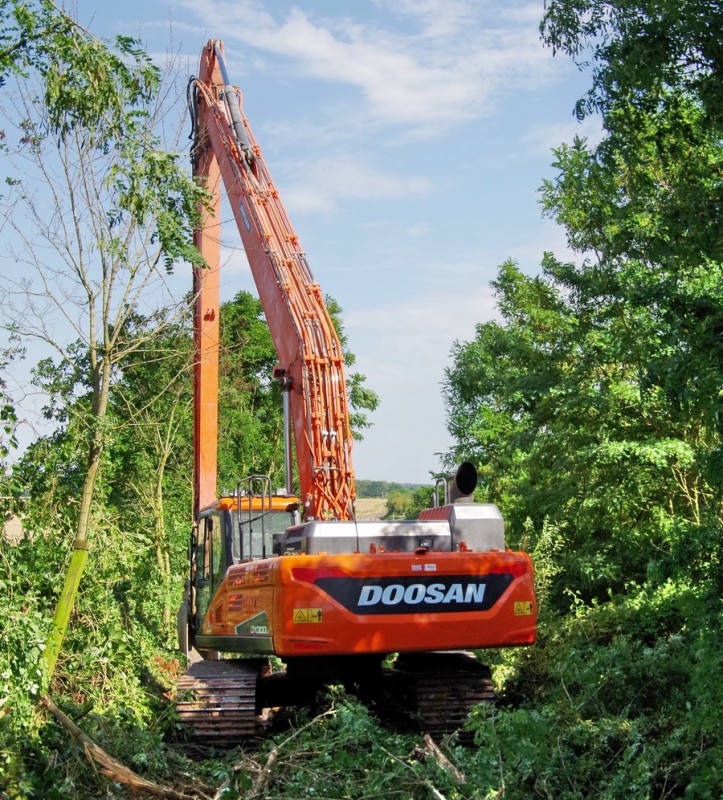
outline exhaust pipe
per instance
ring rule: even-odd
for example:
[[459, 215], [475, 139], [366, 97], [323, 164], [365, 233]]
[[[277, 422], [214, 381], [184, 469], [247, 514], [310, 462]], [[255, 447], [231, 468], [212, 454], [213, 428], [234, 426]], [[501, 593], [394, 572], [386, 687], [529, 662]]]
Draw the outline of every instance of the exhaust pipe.
[[464, 461], [459, 466], [449, 488], [449, 503], [473, 503], [472, 495], [478, 483], [478, 475], [476, 467], [470, 461]]

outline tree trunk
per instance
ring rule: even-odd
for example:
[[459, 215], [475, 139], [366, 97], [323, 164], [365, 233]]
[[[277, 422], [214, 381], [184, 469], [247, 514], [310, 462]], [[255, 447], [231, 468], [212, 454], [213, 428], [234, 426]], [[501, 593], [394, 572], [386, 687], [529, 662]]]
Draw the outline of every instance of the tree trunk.
[[100, 364], [100, 368], [94, 371], [94, 379], [95, 387], [91, 423], [92, 427], [89, 437], [87, 469], [82, 488], [80, 508], [74, 543], [74, 550], [55, 612], [51, 631], [46, 642], [44, 654], [45, 669], [44, 684], [46, 688], [50, 686], [57, 660], [65, 635], [81, 578], [87, 562], [89, 543], [88, 539], [95, 486], [100, 466], [104, 443], [103, 429], [107, 410], [111, 371], [109, 360], [105, 357]]

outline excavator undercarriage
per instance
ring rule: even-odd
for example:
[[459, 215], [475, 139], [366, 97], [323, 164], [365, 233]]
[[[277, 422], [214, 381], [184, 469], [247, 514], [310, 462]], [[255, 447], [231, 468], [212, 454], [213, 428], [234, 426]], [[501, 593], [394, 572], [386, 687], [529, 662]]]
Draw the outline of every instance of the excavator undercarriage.
[[494, 701], [494, 692], [489, 670], [470, 653], [465, 652], [401, 654], [390, 668], [384, 668], [380, 659], [356, 658], [319, 660], [311, 659], [292, 665], [288, 671], [272, 673], [268, 659], [256, 658], [200, 661], [192, 665], [179, 682], [176, 706], [180, 725], [188, 742], [200, 748], [227, 748], [239, 745], [265, 733], [274, 720], [274, 710], [302, 707], [315, 708], [327, 686], [339, 683], [373, 709], [384, 723], [428, 733], [436, 739], [458, 732], [464, 742], [463, 727], [469, 712], [476, 704]]

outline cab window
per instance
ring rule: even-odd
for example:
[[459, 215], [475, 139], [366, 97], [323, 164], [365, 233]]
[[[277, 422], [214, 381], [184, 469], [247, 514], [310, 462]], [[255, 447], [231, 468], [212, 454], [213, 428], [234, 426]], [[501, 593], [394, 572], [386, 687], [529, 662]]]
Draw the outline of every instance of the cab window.
[[198, 616], [198, 625], [202, 620], [210, 604], [211, 594], [211, 539], [214, 522], [212, 518], [206, 517], [199, 522], [196, 558], [196, 608]]
[[275, 536], [280, 536], [289, 527], [296, 523], [293, 513], [283, 510], [265, 511], [255, 511], [249, 516], [248, 511], [241, 511], [241, 524], [239, 525], [237, 516], [233, 539], [233, 556], [234, 562], [271, 557], [274, 552], [273, 544]]
[[210, 535], [211, 543], [211, 576], [212, 592], [215, 593], [223, 578], [224, 567], [223, 560], [223, 526], [219, 517], [209, 517], [207, 520], [211, 527]]

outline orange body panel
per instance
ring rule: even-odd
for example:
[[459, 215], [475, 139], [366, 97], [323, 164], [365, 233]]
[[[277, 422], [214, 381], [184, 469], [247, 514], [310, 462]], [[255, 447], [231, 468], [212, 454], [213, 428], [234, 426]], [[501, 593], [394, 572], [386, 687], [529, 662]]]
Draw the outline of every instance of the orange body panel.
[[216, 637], [233, 637], [238, 640], [239, 648], [272, 652], [282, 657], [423, 651], [531, 644], [535, 638], [537, 610], [533, 588], [533, 571], [530, 558], [522, 552], [487, 552], [404, 554], [295, 555], [231, 566], [205, 620], [202, 633]]

